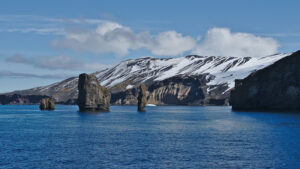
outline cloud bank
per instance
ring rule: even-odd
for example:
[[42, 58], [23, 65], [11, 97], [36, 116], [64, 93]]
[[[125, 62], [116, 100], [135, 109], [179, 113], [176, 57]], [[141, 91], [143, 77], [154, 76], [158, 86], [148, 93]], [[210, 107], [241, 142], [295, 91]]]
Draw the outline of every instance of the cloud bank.
[[52, 45], [58, 48], [65, 48], [77, 51], [85, 51], [97, 53], [113, 53], [119, 56], [127, 55], [132, 50], [136, 50], [142, 48], [149, 50], [153, 55], [160, 56], [176, 56], [184, 54], [186, 52], [191, 52], [192, 54], [205, 55], [217, 55], [242, 57], [246, 56], [255, 57], [260, 57], [273, 54], [277, 52], [279, 45], [276, 39], [257, 36], [249, 33], [233, 33], [227, 28], [215, 28], [209, 29], [203, 40], [199, 41], [199, 39], [183, 35], [175, 31], [167, 31], [159, 33], [156, 35], [152, 35], [148, 32], [137, 33], [133, 31], [128, 27], [126, 27], [118, 23], [108, 21], [99, 24], [97, 28], [92, 30], [87, 30], [67, 31], [62, 39], [57, 39], [52, 42]]
[[89, 71], [97, 71], [99, 70], [107, 67], [107, 65], [103, 65], [95, 63], [83, 63], [76, 60], [70, 57], [64, 56], [44, 57], [35, 57], [31, 58], [25, 57], [22, 55], [17, 55], [19, 54], [6, 58], [7, 62], [24, 64], [25, 65], [30, 65], [34, 67], [52, 70], [58, 70], [56, 69], [65, 70], [70, 70]]
[[211, 28], [207, 33], [204, 40], [200, 43], [192, 53], [202, 55], [210, 55], [233, 56], [242, 57], [246, 56], [255, 57], [260, 57], [276, 53], [279, 46], [278, 42], [272, 38], [267, 38], [256, 36], [252, 34], [246, 33], [233, 33], [227, 28]]
[[[254, 57], [260, 57], [277, 53], [279, 46], [278, 42], [272, 38], [267, 38], [268, 34], [257, 34], [262, 36], [258, 36], [250, 33], [232, 32], [227, 28], [215, 28], [209, 29], [203, 39], [182, 34], [172, 30], [152, 34], [146, 30], [141, 32], [137, 32], [130, 28], [119, 23], [102, 19], [88, 18], [52, 18], [30, 15], [0, 15], [0, 20], [4, 25], [0, 32], [5, 32], [12, 33], [16, 32], [25, 33], [33, 33], [41, 35], [51, 35], [55, 37], [51, 44], [58, 49], [66, 49], [83, 52], [91, 52], [99, 54], [112, 53], [118, 56], [122, 56], [127, 55], [136, 50], [143, 49], [150, 51], [153, 55], [160, 56], [177, 56], [185, 54], [212, 55], [234, 56], [239, 57], [247, 56]], [[287, 34], [270, 34], [269, 36], [281, 37]]]
[[108, 21], [102, 23], [98, 25], [96, 29], [90, 30], [72, 30], [66, 31], [65, 36], [61, 39], [57, 39], [52, 42], [52, 46], [59, 48], [66, 48], [78, 51], [85, 51], [97, 53], [113, 53], [117, 55], [122, 56], [128, 54], [132, 50], [136, 50], [142, 48], [149, 50], [155, 55], [162, 56], [176, 56], [184, 53], [184, 52], [192, 50], [196, 45], [196, 40], [189, 36], [185, 36], [181, 34], [174, 31], [168, 31], [162, 32], [156, 35], [152, 35], [148, 32], [137, 33], [133, 31], [128, 27], [126, 27], [118, 23]]

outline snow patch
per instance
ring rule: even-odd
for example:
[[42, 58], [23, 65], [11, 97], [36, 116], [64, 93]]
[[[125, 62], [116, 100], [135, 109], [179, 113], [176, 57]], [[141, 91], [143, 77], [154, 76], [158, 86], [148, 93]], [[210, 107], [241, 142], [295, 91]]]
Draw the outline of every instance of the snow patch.
[[126, 90], [129, 89], [133, 88], [135, 86], [131, 85], [127, 85], [129, 86], [126, 86]]

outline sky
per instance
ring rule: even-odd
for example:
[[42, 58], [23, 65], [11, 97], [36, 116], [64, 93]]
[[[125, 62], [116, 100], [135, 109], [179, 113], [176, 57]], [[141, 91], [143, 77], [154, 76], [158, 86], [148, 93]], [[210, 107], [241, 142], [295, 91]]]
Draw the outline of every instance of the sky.
[[124, 60], [149, 56], [154, 57], [179, 57], [191, 54], [245, 57], [261, 57], [278, 53], [294, 52], [300, 49], [300, 22], [298, 22], [300, 14], [300, 1], [294, 0], [283, 1], [279, 0], [243, 0], [212, 0], [208, 1], [194, 0], [179, 1], [171, 0], [158, 1], [122, 0], [53, 0], [49, 1], [31, 0], [5, 0], [0, 2], [0, 93], [47, 85], [64, 79], [84, 72], [89, 73], [104, 69]]

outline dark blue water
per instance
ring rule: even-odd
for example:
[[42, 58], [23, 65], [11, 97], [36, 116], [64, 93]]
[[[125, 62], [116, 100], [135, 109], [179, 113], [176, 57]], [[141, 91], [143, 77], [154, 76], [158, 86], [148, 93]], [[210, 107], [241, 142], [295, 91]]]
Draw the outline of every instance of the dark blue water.
[[147, 107], [147, 113], [138, 113], [135, 106], [113, 106], [110, 113], [92, 114], [77, 113], [77, 106], [57, 106], [55, 112], [39, 111], [37, 106], [30, 106], [0, 106], [0, 168], [114, 168], [240, 168], [300, 168], [300, 115], [279, 113], [243, 113], [231, 112], [231, 107]]

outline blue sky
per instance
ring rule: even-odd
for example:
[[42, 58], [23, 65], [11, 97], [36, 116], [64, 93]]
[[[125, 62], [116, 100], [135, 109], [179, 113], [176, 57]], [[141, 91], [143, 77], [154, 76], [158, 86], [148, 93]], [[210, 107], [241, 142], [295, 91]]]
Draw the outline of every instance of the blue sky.
[[266, 1], [251, 0], [247, 1], [233, 0], [219, 1], [215, 0], [205, 1], [196, 0], [176, 1], [172, 0], [156, 1], [142, 1], [134, 0], [122, 1], [66, 0], [62, 1], [54, 0], [49, 1], [31, 0], [12, 0], [0, 2], [0, 92], [6, 92], [50, 84], [71, 76], [75, 76], [83, 72], [93, 72], [124, 60], [147, 56], [160, 57], [178, 57], [190, 54], [209, 55], [227, 55], [241, 57], [246, 56], [259, 57], [281, 52], [292, 52], [298, 50], [300, 45], [300, 25], [298, 21], [299, 13], [300, 1], [279, 1], [274, 0]]

